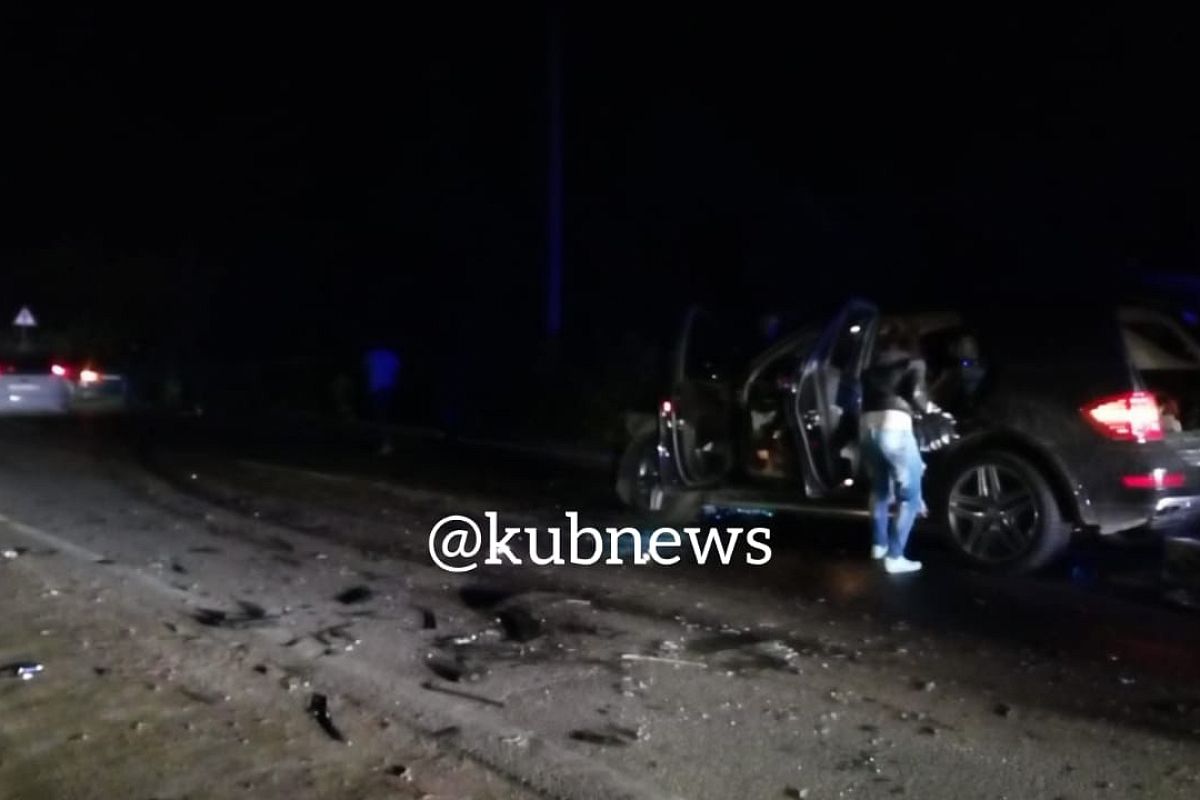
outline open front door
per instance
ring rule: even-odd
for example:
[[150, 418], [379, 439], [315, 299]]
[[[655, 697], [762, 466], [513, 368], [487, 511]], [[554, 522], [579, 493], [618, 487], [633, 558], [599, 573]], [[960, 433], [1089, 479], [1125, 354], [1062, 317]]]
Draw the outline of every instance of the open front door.
[[718, 330], [711, 316], [696, 306], [685, 317], [673, 362], [672, 396], [662, 410], [664, 444], [675, 454], [680, 481], [687, 487], [701, 487], [716, 484], [728, 474], [734, 462], [731, 393], [729, 339]]
[[803, 365], [795, 387], [791, 423], [796, 433], [807, 495], [813, 498], [826, 497], [845, 489], [847, 480], [854, 477], [852, 465], [841, 454], [844, 447], [857, 439], [861, 400], [860, 376], [865, 366], [878, 317], [877, 307], [865, 301], [855, 300], [847, 304], [824, 330], [812, 352]]

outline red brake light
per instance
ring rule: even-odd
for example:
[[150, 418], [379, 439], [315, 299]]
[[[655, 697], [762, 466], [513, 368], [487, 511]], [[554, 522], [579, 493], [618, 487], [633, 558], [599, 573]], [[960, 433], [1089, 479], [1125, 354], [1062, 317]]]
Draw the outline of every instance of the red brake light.
[[1083, 408], [1082, 412], [1089, 423], [1105, 436], [1113, 440], [1143, 442], [1163, 440], [1163, 433], [1159, 408], [1154, 396], [1149, 392], [1136, 391], [1116, 396], [1105, 398]]
[[1122, 483], [1126, 488], [1137, 489], [1169, 489], [1182, 487], [1185, 481], [1183, 473], [1168, 473], [1164, 470], [1159, 469], [1148, 474], [1136, 475], [1127, 475], [1122, 477]]
[[100, 379], [99, 373], [92, 369], [86, 368], [80, 371], [80, 383], [84, 384], [93, 383]]
[[53, 363], [50, 369], [52, 374], [58, 377], [67, 377], [71, 370], [67, 367], [58, 363]]
[[673, 405], [671, 400], [668, 399], [661, 402], [661, 411], [663, 415], [670, 415], [673, 410]]

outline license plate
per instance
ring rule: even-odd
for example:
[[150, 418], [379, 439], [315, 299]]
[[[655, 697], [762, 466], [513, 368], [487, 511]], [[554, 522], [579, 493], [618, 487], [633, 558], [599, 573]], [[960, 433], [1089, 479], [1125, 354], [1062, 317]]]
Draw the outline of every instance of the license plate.
[[41, 387], [36, 384], [13, 384], [9, 387], [11, 391], [28, 392], [39, 391]]

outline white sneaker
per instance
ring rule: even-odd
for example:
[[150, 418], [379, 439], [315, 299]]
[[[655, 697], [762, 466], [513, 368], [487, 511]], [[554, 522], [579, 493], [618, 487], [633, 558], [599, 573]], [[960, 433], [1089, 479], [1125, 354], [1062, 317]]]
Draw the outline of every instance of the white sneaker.
[[871, 558], [874, 560], [879, 560], [885, 557], [888, 549], [886, 545], [872, 545], [871, 552]]
[[919, 571], [922, 567], [921, 562], [909, 560], [903, 557], [897, 558], [884, 558], [884, 564], [885, 570], [890, 574], [899, 574]]

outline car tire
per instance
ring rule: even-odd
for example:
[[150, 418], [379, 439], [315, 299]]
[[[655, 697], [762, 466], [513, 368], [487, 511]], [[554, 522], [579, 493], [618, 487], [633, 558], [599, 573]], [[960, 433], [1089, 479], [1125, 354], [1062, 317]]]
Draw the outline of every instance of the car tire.
[[974, 567], [996, 572], [1027, 573], [1043, 568], [1060, 556], [1069, 543], [1072, 526], [1065, 517], [1046, 476], [1024, 457], [1002, 450], [988, 450], [963, 455], [950, 464], [938, 481], [931, 509], [948, 544], [958, 557]]
[[679, 489], [665, 485], [658, 476], [657, 448], [659, 443], [657, 425], [641, 430], [633, 437], [619, 461], [616, 480], [616, 492], [623, 504], [649, 520], [666, 523], [681, 523], [695, 520], [699, 514], [702, 496], [699, 492]]

